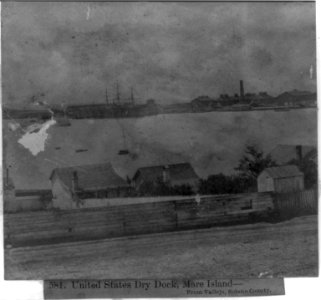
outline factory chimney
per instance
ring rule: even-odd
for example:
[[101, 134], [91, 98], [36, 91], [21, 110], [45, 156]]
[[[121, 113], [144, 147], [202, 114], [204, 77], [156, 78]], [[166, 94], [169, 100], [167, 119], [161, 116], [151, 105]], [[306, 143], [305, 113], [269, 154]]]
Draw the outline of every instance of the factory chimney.
[[243, 80], [240, 80], [240, 97], [242, 101], [244, 98], [244, 91]]
[[74, 194], [77, 190], [78, 192], [78, 176], [77, 171], [73, 171], [72, 178], [72, 191]]

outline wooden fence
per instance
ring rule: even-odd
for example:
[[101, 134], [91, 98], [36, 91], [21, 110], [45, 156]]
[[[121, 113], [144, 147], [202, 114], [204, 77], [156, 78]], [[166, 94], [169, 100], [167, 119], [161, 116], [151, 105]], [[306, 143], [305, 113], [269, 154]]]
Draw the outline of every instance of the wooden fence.
[[122, 203], [122, 205], [112, 205], [108, 207], [67, 210], [57, 210], [4, 214], [4, 221], [5, 243], [13, 246], [42, 244], [115, 237], [180, 230], [191, 228], [197, 228], [243, 222], [252, 222], [268, 218], [276, 213], [283, 217], [292, 217], [297, 215], [317, 213], [317, 193], [313, 190], [299, 192], [286, 194], [259, 193], [227, 195], [216, 195], [196, 197], [175, 197], [171, 200], [159, 197], [157, 202], [150, 202], [138, 201], [133, 204]]
[[286, 193], [275, 194], [274, 201], [274, 208], [281, 216], [287, 217], [295, 215], [312, 214], [316, 214], [318, 210], [318, 196], [316, 190], [305, 190], [305, 191]]
[[48, 211], [5, 214], [4, 223], [6, 244], [17, 245], [27, 245], [53, 243], [68, 241], [85, 240], [160, 232], [179, 230], [189, 228], [209, 227], [213, 225], [248, 221], [255, 216], [265, 214], [273, 209], [272, 195], [268, 193], [254, 193], [250, 194], [226, 195], [194, 197], [172, 200], [149, 203], [142, 203], [98, 208], [57, 211]]

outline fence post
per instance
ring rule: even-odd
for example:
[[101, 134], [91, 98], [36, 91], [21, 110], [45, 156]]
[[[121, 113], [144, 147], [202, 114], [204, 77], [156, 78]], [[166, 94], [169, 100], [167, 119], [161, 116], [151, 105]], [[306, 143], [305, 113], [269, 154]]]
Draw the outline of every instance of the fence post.
[[178, 229], [178, 218], [177, 207], [177, 203], [174, 199], [173, 203], [174, 205], [175, 220], [175, 228], [173, 229]]

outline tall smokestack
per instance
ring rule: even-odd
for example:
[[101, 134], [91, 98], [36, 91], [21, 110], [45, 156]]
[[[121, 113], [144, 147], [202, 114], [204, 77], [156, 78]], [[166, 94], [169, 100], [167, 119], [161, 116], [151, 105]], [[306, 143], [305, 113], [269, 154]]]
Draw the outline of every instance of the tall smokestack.
[[243, 80], [240, 80], [240, 98], [243, 99], [244, 97], [244, 91]]
[[299, 163], [300, 164], [301, 164], [303, 156], [302, 151], [302, 145], [297, 145], [296, 148], [296, 156]]
[[74, 171], [72, 175], [72, 191], [74, 194], [77, 190], [78, 192], [78, 176], [77, 171]]

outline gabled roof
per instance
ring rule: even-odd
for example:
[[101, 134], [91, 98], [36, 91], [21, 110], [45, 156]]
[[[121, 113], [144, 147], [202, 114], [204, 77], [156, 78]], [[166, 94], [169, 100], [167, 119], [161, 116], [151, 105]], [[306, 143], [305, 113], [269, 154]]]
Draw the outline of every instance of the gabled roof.
[[266, 173], [271, 177], [275, 179], [278, 178], [285, 178], [290, 177], [303, 176], [303, 173], [300, 171], [299, 170], [297, 166], [293, 165], [286, 165], [288, 166], [283, 166], [267, 168], [260, 174], [265, 173]]
[[311, 100], [316, 99], [316, 93], [314, 93], [307, 91], [291, 90], [293, 91], [288, 91], [281, 94], [276, 97], [276, 99], [283, 100]]
[[67, 188], [71, 190], [72, 186], [72, 180], [74, 172], [77, 172], [78, 182], [78, 189], [85, 191], [90, 191], [101, 190], [110, 188], [125, 187], [129, 186], [126, 181], [117, 174], [110, 163], [103, 164], [98, 164], [77, 166], [73, 167], [59, 168], [54, 169], [50, 177], [50, 180], [53, 180], [54, 176], [57, 176]]
[[161, 178], [165, 167], [168, 169], [169, 175], [171, 180], [178, 180], [199, 179], [198, 175], [196, 173], [190, 163], [180, 163], [178, 164], [162, 165], [139, 168], [136, 172], [133, 179], [135, 180], [138, 176], [142, 176], [144, 180], [149, 181], [154, 181], [158, 179], [156, 178]]
[[[275, 147], [270, 153], [272, 159], [279, 164], [285, 164], [289, 162], [294, 159], [297, 159], [297, 154], [296, 145], [288, 145], [280, 144]], [[312, 155], [316, 156], [316, 147], [311, 145], [302, 145], [302, 156], [303, 158], [307, 156], [308, 155]]]
[[192, 100], [193, 101], [209, 102], [215, 101], [216, 100], [208, 96], [200, 96]]
[[51, 196], [52, 198], [52, 192], [51, 190], [43, 189], [38, 189], [40, 190], [35, 189], [31, 189], [25, 190], [21, 189], [17, 189], [16, 191], [15, 189], [15, 194], [17, 197], [32, 196]]

